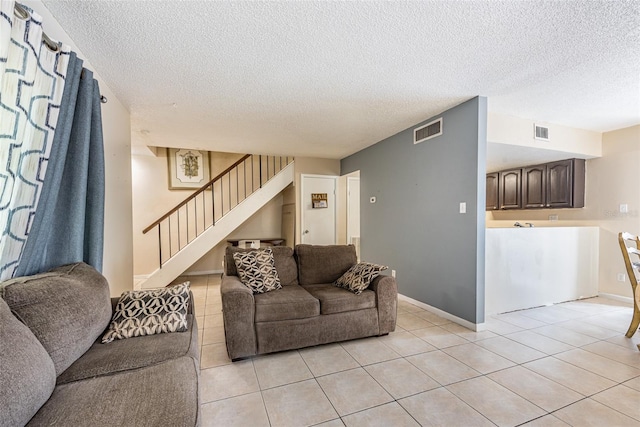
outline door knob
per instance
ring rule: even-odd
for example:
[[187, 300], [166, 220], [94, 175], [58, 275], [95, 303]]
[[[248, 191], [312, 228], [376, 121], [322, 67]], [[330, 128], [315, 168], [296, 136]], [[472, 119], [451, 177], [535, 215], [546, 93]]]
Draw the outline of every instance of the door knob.
[[308, 234], [309, 232], [309, 230], [305, 230], [303, 234]]

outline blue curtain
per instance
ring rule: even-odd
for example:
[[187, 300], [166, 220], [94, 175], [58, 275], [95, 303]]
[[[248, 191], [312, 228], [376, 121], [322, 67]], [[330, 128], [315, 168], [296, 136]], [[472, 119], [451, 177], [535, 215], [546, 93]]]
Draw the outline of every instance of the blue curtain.
[[104, 204], [105, 190], [103, 138], [99, 87], [92, 72], [82, 67], [82, 61], [72, 52], [70, 57], [65, 86], [60, 107], [60, 111], [42, 192], [29, 235], [15, 275], [20, 276], [38, 273], [60, 265], [83, 261], [101, 271], [103, 256], [104, 226]]

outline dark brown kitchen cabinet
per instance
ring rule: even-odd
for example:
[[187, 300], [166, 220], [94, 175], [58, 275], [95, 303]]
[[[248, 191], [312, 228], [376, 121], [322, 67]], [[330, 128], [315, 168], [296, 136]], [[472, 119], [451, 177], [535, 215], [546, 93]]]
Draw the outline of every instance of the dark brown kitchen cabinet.
[[585, 159], [569, 159], [547, 164], [546, 201], [547, 199], [546, 207], [553, 208], [579, 208], [584, 207], [585, 181]]
[[514, 169], [511, 170], [499, 172], [499, 205], [501, 210], [514, 209], [519, 209], [522, 207], [521, 198], [521, 169]]
[[486, 210], [495, 210], [499, 209], [499, 172], [491, 173], [486, 175]]
[[[562, 208], [579, 208], [584, 207], [585, 191], [585, 159], [568, 159], [540, 165], [530, 166], [487, 174], [487, 185], [486, 210]], [[495, 193], [495, 185], [497, 181], [497, 201]]]
[[522, 204], [523, 208], [544, 208], [546, 205], [546, 194], [547, 166], [545, 165], [538, 165], [534, 166], [526, 167], [522, 169]]

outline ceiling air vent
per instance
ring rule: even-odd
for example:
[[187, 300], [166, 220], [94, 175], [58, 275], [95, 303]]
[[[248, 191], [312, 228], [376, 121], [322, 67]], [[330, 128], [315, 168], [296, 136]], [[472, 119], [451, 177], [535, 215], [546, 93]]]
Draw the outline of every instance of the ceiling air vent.
[[545, 141], [549, 141], [549, 128], [540, 126], [534, 124], [534, 128], [535, 138], [537, 140]]
[[442, 135], [442, 126], [443, 118], [438, 119], [418, 128], [414, 129], [414, 144], [417, 144], [432, 138]]

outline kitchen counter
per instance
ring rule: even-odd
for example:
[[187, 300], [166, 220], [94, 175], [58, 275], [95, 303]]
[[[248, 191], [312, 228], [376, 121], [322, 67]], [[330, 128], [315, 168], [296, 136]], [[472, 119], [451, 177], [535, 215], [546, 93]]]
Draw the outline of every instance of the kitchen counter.
[[552, 304], [597, 295], [598, 287], [599, 227], [580, 227], [486, 228], [485, 299], [485, 314], [488, 315]]

